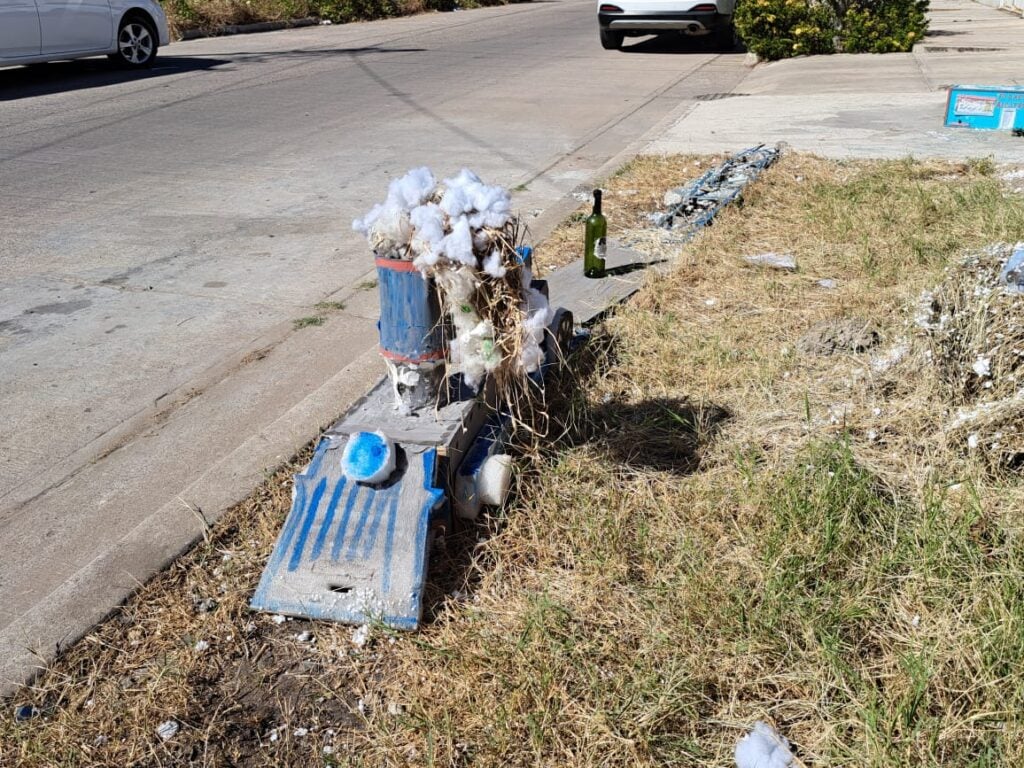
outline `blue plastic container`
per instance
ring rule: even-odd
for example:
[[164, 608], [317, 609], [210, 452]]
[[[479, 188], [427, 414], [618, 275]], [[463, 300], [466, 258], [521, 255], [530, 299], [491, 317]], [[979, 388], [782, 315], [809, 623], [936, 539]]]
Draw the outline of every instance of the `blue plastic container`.
[[945, 126], [950, 127], [964, 127], [980, 130], [1003, 130], [1024, 129], [1024, 86], [1003, 85], [997, 86], [971, 85], [955, 85], [950, 87], [947, 99]]
[[416, 364], [443, 359], [444, 355], [440, 305], [432, 282], [425, 279], [410, 261], [376, 258], [378, 275], [380, 302], [380, 319], [378, 323], [381, 353], [386, 358], [396, 363]]

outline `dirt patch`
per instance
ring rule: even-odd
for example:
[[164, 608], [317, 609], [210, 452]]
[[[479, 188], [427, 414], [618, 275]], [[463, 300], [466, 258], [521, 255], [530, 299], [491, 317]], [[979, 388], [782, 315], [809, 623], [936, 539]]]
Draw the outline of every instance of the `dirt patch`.
[[862, 353], [878, 345], [881, 338], [878, 330], [870, 320], [855, 318], [830, 319], [817, 324], [804, 334], [797, 343], [798, 350], [807, 355], [831, 355], [839, 353]]

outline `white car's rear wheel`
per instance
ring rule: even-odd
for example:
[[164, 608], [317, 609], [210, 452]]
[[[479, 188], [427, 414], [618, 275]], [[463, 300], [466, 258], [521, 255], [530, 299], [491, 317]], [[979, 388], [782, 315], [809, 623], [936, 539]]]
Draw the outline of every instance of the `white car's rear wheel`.
[[123, 20], [119, 28], [117, 38], [117, 53], [109, 55], [111, 59], [120, 65], [129, 68], [143, 68], [151, 66], [156, 56], [158, 45], [158, 40], [154, 27], [146, 20], [136, 15]]
[[619, 50], [622, 45], [624, 37], [623, 33], [605, 29], [600, 29], [600, 39], [602, 47], [607, 50]]

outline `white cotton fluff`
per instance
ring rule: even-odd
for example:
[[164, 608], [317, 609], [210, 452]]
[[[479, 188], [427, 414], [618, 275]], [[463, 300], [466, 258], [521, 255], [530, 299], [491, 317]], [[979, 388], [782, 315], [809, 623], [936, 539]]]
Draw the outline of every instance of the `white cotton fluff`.
[[539, 369], [544, 360], [543, 342], [551, 314], [549, 308], [545, 307], [529, 314], [523, 324], [523, 348], [521, 353], [520, 364], [525, 372], [532, 373]]
[[431, 197], [437, 186], [435, 178], [427, 166], [409, 170], [402, 178], [391, 181], [389, 187], [387, 203], [408, 211], [422, 204]]
[[742, 738], [737, 744], [735, 752], [735, 759], [737, 768], [789, 768], [793, 763], [793, 756], [789, 749], [789, 742], [769, 725], [761, 721], [757, 721], [754, 725], [752, 731]]
[[421, 243], [430, 248], [436, 248], [445, 237], [445, 214], [436, 203], [427, 203], [413, 209], [410, 214], [410, 223], [416, 231], [413, 240], [414, 247]]
[[453, 219], [463, 215], [468, 215], [469, 224], [474, 230], [484, 227], [501, 228], [511, 219], [511, 196], [503, 187], [486, 185], [474, 173], [464, 168], [456, 177], [445, 179], [443, 183], [445, 191], [440, 204], [442, 209]]
[[471, 197], [463, 187], [459, 186], [451, 186], [446, 188], [445, 192], [440, 202], [440, 206], [444, 212], [454, 219], [467, 213], [473, 210]]
[[503, 278], [506, 274], [507, 270], [502, 263], [500, 250], [495, 249], [491, 253], [483, 262], [483, 271], [492, 277], [499, 279]]
[[410, 222], [410, 211], [424, 203], [436, 190], [436, 181], [429, 169], [422, 167], [410, 171], [401, 178], [393, 180], [389, 185], [388, 194], [384, 203], [375, 205], [363, 218], [354, 220], [352, 225], [354, 230], [366, 236], [375, 250], [388, 250], [393, 247], [407, 244], [412, 234], [412, 226]]
[[487, 230], [481, 229], [477, 229], [473, 235], [473, 241], [475, 249], [479, 252], [487, 252], [491, 247], [493, 241], [491, 235]]
[[476, 258], [473, 248], [473, 236], [468, 222], [464, 216], [453, 221], [451, 232], [445, 238], [442, 244], [442, 252], [450, 261], [470, 266], [476, 266]]

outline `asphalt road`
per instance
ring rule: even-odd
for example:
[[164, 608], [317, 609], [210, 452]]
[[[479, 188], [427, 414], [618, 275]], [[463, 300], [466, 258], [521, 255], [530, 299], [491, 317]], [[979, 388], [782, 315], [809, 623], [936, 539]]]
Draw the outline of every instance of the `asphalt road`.
[[[699, 45], [640, 44], [621, 54], [600, 49], [591, 0], [542, 0], [500, 8], [172, 44], [150, 73], [113, 71], [104, 59], [0, 71], [0, 553], [0, 689], [76, 638], [197, 537], [212, 520], [339, 413], [381, 372], [374, 353], [376, 309], [371, 258], [349, 223], [383, 196], [388, 179], [420, 164], [447, 175], [464, 166], [517, 191], [516, 202], [540, 235], [567, 209], [565, 196], [702, 94], [729, 91], [745, 74], [740, 54], [720, 55]], [[293, 328], [324, 300], [345, 302], [321, 327]]]

